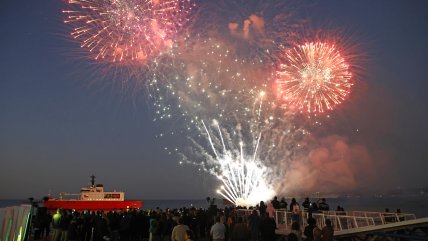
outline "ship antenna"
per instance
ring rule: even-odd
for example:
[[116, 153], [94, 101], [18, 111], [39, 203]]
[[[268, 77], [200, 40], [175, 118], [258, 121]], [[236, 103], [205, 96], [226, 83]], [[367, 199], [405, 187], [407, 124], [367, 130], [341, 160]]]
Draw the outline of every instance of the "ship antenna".
[[89, 177], [91, 177], [91, 182], [93, 188], [95, 185], [95, 176], [93, 174]]

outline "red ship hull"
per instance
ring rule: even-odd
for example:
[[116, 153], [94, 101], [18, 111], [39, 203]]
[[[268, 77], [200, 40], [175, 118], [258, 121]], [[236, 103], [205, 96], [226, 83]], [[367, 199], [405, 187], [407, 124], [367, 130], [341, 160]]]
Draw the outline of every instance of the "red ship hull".
[[50, 199], [44, 202], [44, 206], [48, 209], [53, 210], [60, 209], [58, 208], [80, 211], [88, 210], [95, 211], [106, 211], [117, 210], [138, 209], [142, 209], [142, 201], [138, 200], [113, 201], [97, 201], [75, 200], [54, 200]]

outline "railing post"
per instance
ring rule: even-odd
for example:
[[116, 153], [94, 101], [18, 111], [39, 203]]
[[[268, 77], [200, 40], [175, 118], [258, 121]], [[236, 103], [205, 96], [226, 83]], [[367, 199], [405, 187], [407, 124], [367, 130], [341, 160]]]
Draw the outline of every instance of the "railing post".
[[322, 213], [322, 227], [325, 227], [326, 226], [326, 222], [324, 213]]
[[285, 226], [287, 230], [288, 228], [288, 215], [287, 217], [288, 214], [286, 210], [284, 212]]
[[90, 241], [93, 241], [94, 235], [94, 227], [92, 227], [91, 232]]
[[339, 231], [342, 231], [342, 226], [341, 222], [340, 217], [336, 215], [336, 218], [338, 222], [339, 226]]
[[279, 223], [278, 222], [278, 212], [279, 211], [275, 210], [275, 220], [277, 228]]
[[393, 216], [395, 216], [396, 222], [400, 222], [399, 215], [397, 213]]

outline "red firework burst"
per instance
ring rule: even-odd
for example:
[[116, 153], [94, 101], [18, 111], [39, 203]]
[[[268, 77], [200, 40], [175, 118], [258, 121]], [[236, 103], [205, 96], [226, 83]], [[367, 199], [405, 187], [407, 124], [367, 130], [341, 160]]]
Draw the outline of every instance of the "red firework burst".
[[180, 27], [189, 20], [188, 17], [192, 7], [190, 0], [170, 0], [166, 1], [152, 0], [68, 0], [68, 10], [62, 11], [66, 16], [65, 23], [70, 24], [73, 28], [71, 34], [73, 38], [79, 41], [82, 48], [86, 48], [89, 52], [91, 57], [96, 60], [102, 60], [108, 62], [113, 62], [128, 63], [138, 61], [144, 61], [151, 57], [156, 55], [170, 47]]
[[322, 42], [311, 42], [286, 50], [284, 56], [283, 60], [277, 73], [276, 85], [278, 98], [283, 102], [284, 107], [289, 108], [296, 109], [302, 112], [315, 113], [320, 113], [326, 110], [332, 110], [346, 99], [350, 92], [353, 84], [351, 82], [352, 75], [349, 64], [348, 64], [338, 48], [334, 44]]

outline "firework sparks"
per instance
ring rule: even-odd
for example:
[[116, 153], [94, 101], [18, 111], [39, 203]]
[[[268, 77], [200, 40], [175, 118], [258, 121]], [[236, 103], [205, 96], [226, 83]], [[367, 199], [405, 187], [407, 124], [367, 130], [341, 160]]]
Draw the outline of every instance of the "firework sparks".
[[[184, 162], [198, 166], [200, 170], [212, 174], [220, 180], [221, 184], [217, 192], [224, 198], [237, 205], [244, 206], [252, 206], [263, 200], [269, 200], [275, 193], [275, 184], [278, 177], [282, 176], [282, 171], [271, 167], [279, 163], [290, 161], [294, 151], [298, 148], [299, 141], [296, 134], [300, 131], [289, 122], [282, 114], [278, 117], [272, 114], [268, 93], [264, 91], [249, 90], [243, 91], [230, 90], [225, 92], [211, 86], [215, 91], [209, 88], [205, 91], [210, 94], [196, 95], [192, 92], [173, 91], [175, 97], [183, 101], [178, 102], [179, 108], [168, 106], [167, 113], [172, 109], [181, 109], [185, 122], [186, 130], [182, 133], [191, 144], [187, 144], [183, 147], [176, 147], [174, 151], [182, 157], [180, 164]], [[212, 125], [206, 125], [203, 120], [214, 118], [218, 118], [213, 121]], [[221, 105], [230, 100], [235, 100], [236, 105]], [[195, 99], [189, 99], [188, 93]], [[215, 103], [209, 99], [218, 99]]]
[[333, 109], [347, 98], [351, 90], [352, 85], [351, 81], [352, 75], [349, 64], [346, 61], [337, 47], [333, 44], [321, 42], [312, 42], [286, 50], [284, 58], [284, 62], [281, 63], [276, 82], [278, 90], [278, 98], [283, 101], [286, 108], [294, 108], [303, 112], [314, 113], [318, 113]]
[[[260, 135], [255, 146], [253, 147], [254, 153], [251, 155], [247, 155], [243, 149], [244, 143], [240, 140], [238, 149], [230, 149], [226, 146], [224, 138], [218, 121], [214, 120], [213, 125], [218, 131], [218, 137], [219, 143], [216, 143], [210, 131], [203, 121], [201, 121], [214, 155], [210, 158], [215, 158], [214, 162], [218, 163], [218, 168], [211, 169], [211, 172], [219, 178], [223, 184], [217, 191], [223, 197], [236, 205], [245, 206], [251, 206], [255, 205], [261, 200], [266, 200], [270, 198], [274, 195], [274, 191], [269, 188], [269, 184], [267, 180], [268, 169], [257, 159], [257, 150], [260, 139]], [[221, 144], [220, 149], [216, 149], [216, 144]], [[229, 144], [230, 140], [227, 141]]]
[[[262, 200], [267, 200], [272, 197], [276, 188], [274, 184], [278, 183], [277, 178], [281, 177], [285, 170], [272, 167], [292, 160], [292, 157], [299, 148], [300, 139], [304, 131], [297, 127], [277, 108], [274, 95], [270, 90], [269, 84], [273, 78], [271, 65], [266, 65], [257, 61], [253, 62], [239, 56], [230, 45], [216, 39], [209, 38], [202, 41], [194, 39], [195, 43], [174, 56], [184, 61], [175, 65], [182, 67], [177, 71], [171, 72], [167, 82], [151, 82], [152, 95], [156, 97], [155, 106], [159, 119], [173, 121], [174, 129], [167, 133], [176, 136], [183, 136], [183, 146], [179, 145], [173, 147], [165, 148], [170, 154], [175, 153], [181, 157], [180, 164], [187, 163], [198, 166], [200, 170], [211, 174], [219, 178], [222, 186], [217, 190], [221, 196], [238, 205], [253, 205]], [[201, 120], [214, 120], [213, 125], [207, 125]], [[159, 137], [167, 136], [166, 133], [161, 133]]]
[[122, 63], [144, 62], [151, 57], [156, 55], [172, 46], [174, 39], [180, 27], [188, 21], [188, 15], [192, 8], [192, 5], [189, 0], [150, 1], [144, 0], [68, 0], [68, 10], [62, 10], [66, 16], [65, 23], [70, 24], [73, 28], [71, 34], [73, 38], [79, 41], [82, 48], [86, 48], [93, 59], [107, 62]]
[[[208, 116], [211, 118], [218, 118], [222, 119], [232, 117], [237, 114], [242, 115], [246, 115], [252, 111], [253, 107], [246, 104], [259, 97], [259, 92], [266, 88], [266, 83], [274, 77], [270, 74], [273, 68], [269, 65], [267, 66], [262, 63], [248, 61], [237, 56], [232, 47], [217, 39], [205, 39], [200, 41], [193, 39], [188, 40], [197, 42], [175, 53], [177, 71], [170, 71], [168, 76], [163, 78], [163, 82], [156, 81], [148, 83], [152, 96], [159, 97], [161, 101], [155, 100], [155, 105], [160, 119], [168, 119], [179, 116], [180, 118], [184, 117], [190, 121], [197, 122], [196, 116]], [[174, 99], [173, 103], [166, 101], [167, 98]], [[217, 116], [212, 116], [214, 112]]]

